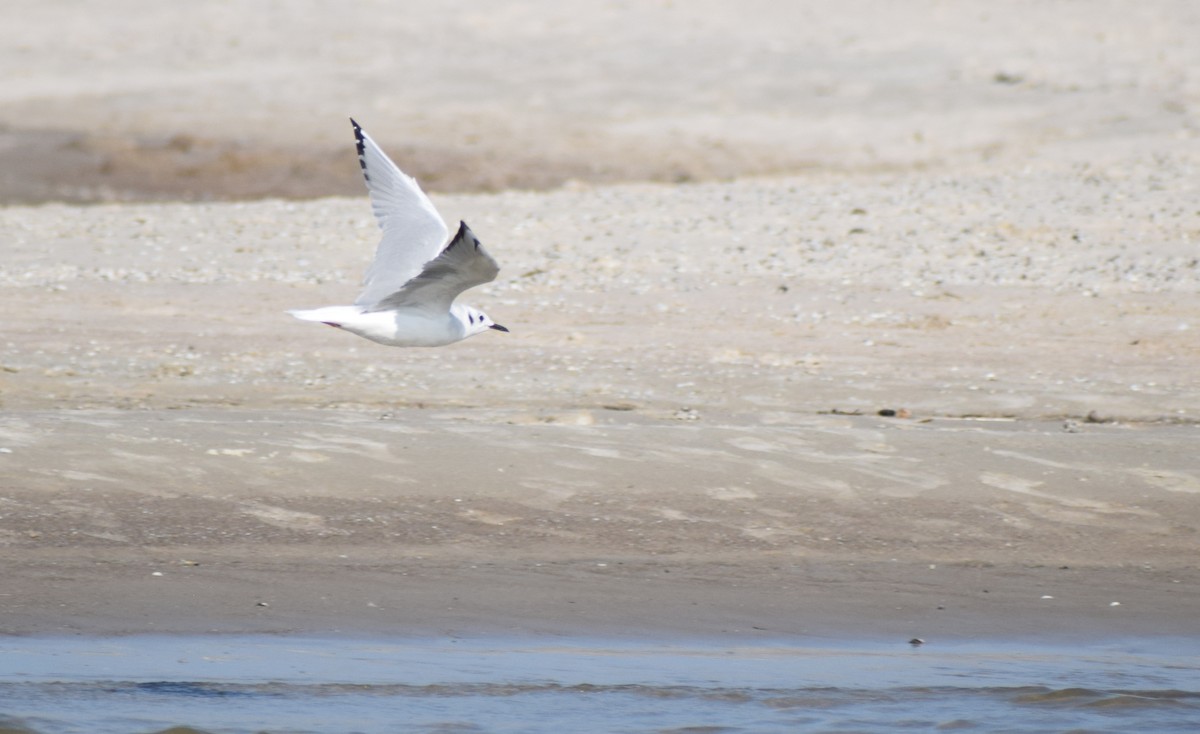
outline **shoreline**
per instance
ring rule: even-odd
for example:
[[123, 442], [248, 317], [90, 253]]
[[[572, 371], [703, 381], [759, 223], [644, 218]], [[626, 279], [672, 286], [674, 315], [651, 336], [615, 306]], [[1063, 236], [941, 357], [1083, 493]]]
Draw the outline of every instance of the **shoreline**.
[[[400, 585], [395, 570], [321, 570], [284, 564], [247, 569], [207, 563], [206, 573], [187, 573], [166, 564], [139, 564], [132, 569], [107, 561], [105, 574], [96, 574], [94, 564], [25, 563], [26, 571], [53, 569], [57, 575], [79, 574], [72, 582], [26, 597], [42, 604], [38, 610], [6, 603], [3, 635], [32, 638], [219, 635], [413, 639], [592, 639], [630, 642], [704, 640], [726, 644], [902, 644], [916, 637], [931, 645], [1009, 642], [1034, 645], [1095, 644], [1120, 640], [1194, 637], [1196, 572], [1186, 569], [1163, 570], [954, 566], [906, 563], [819, 563], [792, 574], [765, 573], [746, 563], [738, 566], [752, 578], [730, 583], [727, 568], [667, 563], [634, 574], [595, 579], [596, 563], [622, 563], [608, 560], [557, 564], [531, 563], [515, 570], [493, 566], [484, 573], [447, 571], [438, 578]], [[664, 584], [647, 573], [689, 573], [689, 581]], [[22, 578], [14, 588], [23, 594], [31, 585]], [[313, 592], [313, 582], [325, 585], [324, 593]], [[551, 566], [547, 571], [531, 571], [533, 565]], [[166, 568], [161, 578], [148, 568]]]

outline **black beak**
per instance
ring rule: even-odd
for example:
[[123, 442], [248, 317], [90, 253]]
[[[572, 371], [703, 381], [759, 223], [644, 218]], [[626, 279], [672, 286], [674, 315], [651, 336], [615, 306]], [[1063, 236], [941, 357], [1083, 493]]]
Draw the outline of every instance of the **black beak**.
[[497, 324], [493, 324], [488, 328], [503, 332], [508, 333], [509, 329], [501, 325]]

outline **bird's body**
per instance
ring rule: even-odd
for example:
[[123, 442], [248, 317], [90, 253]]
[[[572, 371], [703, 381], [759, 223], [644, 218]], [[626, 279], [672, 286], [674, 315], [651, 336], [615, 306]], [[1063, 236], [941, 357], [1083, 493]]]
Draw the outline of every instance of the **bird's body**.
[[387, 346], [406, 347], [430, 347], [447, 345], [464, 339], [479, 331], [471, 331], [469, 327], [476, 323], [484, 323], [475, 316], [465, 313], [466, 307], [456, 304], [440, 318], [400, 310], [378, 311], [364, 311], [360, 306], [331, 306], [314, 309], [288, 311], [295, 317], [303, 320], [323, 323], [340, 328], [367, 339]]
[[447, 244], [447, 225], [413, 179], [405, 175], [360, 128], [353, 120], [359, 157], [375, 215], [384, 233], [365, 279], [363, 291], [353, 305], [288, 311], [298, 319], [323, 323], [388, 346], [427, 347], [448, 345], [489, 329], [508, 331], [477, 309], [453, 302], [463, 290], [494, 280], [500, 268], [464, 222]]

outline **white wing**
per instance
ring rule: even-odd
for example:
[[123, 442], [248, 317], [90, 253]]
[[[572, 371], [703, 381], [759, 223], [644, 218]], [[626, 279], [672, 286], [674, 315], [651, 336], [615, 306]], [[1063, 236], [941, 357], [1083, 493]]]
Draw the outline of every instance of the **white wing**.
[[383, 232], [373, 261], [364, 278], [364, 289], [355, 301], [356, 305], [371, 306], [400, 290], [403, 285], [421, 273], [424, 265], [439, 255], [448, 236], [448, 228], [440, 215], [414, 179], [401, 171], [355, 121], [351, 119], [356, 138], [358, 155], [368, 189], [373, 211]]
[[500, 268], [466, 224], [462, 222], [456, 235], [438, 257], [427, 263], [420, 273], [395, 292], [372, 307], [372, 311], [405, 308], [426, 310], [434, 314], [445, 314], [450, 308], [455, 298], [469, 288], [494, 280]]

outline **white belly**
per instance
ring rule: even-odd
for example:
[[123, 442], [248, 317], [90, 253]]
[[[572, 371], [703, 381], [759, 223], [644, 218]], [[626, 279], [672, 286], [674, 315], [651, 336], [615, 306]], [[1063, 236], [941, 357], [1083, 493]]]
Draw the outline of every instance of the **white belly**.
[[382, 344], [401, 347], [440, 346], [464, 339], [465, 334], [458, 321], [447, 314], [440, 318], [429, 318], [419, 313], [387, 312], [371, 312], [358, 315], [353, 319], [342, 324], [342, 328], [363, 337]]

